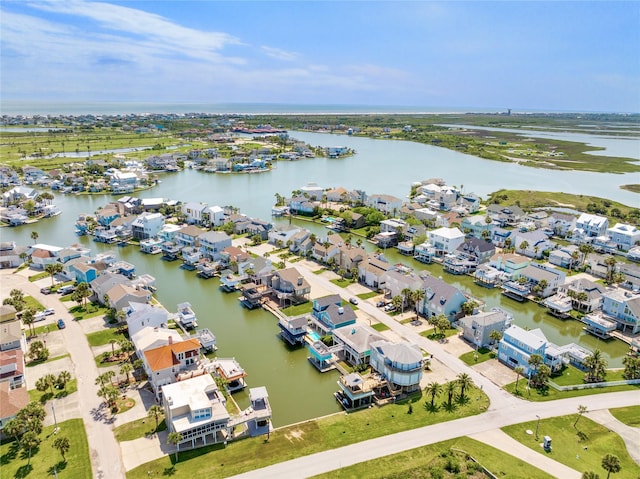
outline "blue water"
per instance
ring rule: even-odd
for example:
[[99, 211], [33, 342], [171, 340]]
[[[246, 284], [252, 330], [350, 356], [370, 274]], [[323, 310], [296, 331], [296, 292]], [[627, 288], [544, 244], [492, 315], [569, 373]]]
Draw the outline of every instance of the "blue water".
[[320, 335], [314, 331], [310, 331], [309, 333], [308, 331], [308, 336], [310, 337], [313, 342], [318, 341], [321, 339]]

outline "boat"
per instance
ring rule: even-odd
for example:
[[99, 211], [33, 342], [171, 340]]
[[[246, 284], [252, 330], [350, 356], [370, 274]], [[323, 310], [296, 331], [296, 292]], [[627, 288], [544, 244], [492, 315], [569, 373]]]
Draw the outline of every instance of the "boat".
[[178, 321], [186, 328], [196, 328], [198, 325], [196, 316], [191, 307], [190, 303], [186, 302], [178, 304], [178, 312], [177, 310]]

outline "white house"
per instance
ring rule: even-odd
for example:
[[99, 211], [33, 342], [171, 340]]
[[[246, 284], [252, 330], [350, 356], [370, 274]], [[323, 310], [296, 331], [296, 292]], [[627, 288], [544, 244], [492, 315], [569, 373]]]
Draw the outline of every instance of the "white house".
[[159, 213], [153, 213], [143, 212], [132, 222], [131, 226], [133, 238], [136, 239], [142, 240], [156, 237], [159, 233], [164, 225], [164, 221], [165, 219], [163, 215]]
[[402, 208], [402, 199], [390, 195], [382, 194], [375, 194], [369, 196], [366, 201], [367, 205], [387, 214], [393, 214], [398, 211]]
[[582, 238], [592, 238], [605, 235], [609, 222], [606, 217], [586, 213], [582, 213], [577, 220], [575, 225], [574, 236]]
[[640, 230], [634, 226], [628, 224], [618, 223], [613, 227], [607, 229], [606, 234], [614, 244], [615, 243], [618, 250], [627, 251], [640, 242]]
[[447, 254], [452, 253], [465, 241], [465, 234], [457, 228], [449, 228], [443, 227], [432, 231], [427, 232], [428, 241], [435, 248], [437, 256], [443, 256]]

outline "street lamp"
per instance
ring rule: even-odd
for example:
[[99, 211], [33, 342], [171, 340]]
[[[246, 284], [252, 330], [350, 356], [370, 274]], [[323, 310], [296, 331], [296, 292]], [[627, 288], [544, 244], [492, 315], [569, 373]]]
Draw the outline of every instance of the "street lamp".
[[56, 418], [54, 405], [53, 400], [51, 405], [54, 421], [54, 429], [53, 433], [56, 434], [58, 431], [57, 420]]
[[535, 438], [537, 442], [539, 439], [538, 433], [539, 431], [540, 419], [541, 419], [539, 415], [536, 415], [537, 419], [536, 433]]

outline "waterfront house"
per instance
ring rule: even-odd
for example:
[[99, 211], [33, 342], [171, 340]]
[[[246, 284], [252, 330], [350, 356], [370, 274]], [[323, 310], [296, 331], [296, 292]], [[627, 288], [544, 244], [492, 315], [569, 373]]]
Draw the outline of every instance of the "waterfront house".
[[530, 377], [531, 373], [531, 368], [528, 362], [531, 356], [535, 354], [541, 356], [544, 363], [556, 370], [561, 367], [561, 363], [558, 358], [546, 354], [548, 342], [542, 331], [539, 328], [529, 331], [515, 325], [511, 325], [504, 333], [502, 338], [499, 343], [498, 352], [498, 357], [499, 361], [512, 368], [519, 366], [523, 368], [522, 376]]
[[244, 228], [246, 233], [251, 237], [257, 236], [263, 241], [267, 240], [269, 231], [272, 229], [273, 225], [267, 221], [257, 218], [251, 218], [248, 223]]
[[[491, 242], [497, 247], [505, 247], [506, 245], [507, 239], [511, 237], [512, 231], [513, 230], [509, 230], [497, 227], [494, 227], [491, 232]], [[512, 238], [508, 240], [512, 243]]]
[[473, 237], [465, 239], [463, 243], [457, 247], [453, 254], [459, 258], [473, 262], [477, 265], [489, 262], [495, 253], [495, 247], [492, 243], [485, 240]]
[[182, 226], [170, 223], [165, 223], [161, 229], [158, 234], [158, 238], [163, 242], [174, 242], [177, 233], [181, 230]]
[[420, 349], [417, 345], [405, 342], [395, 343], [384, 339], [370, 342], [370, 361], [371, 368], [383, 377], [388, 383], [393, 394], [405, 393], [409, 393], [420, 389], [420, 383], [423, 373], [423, 368], [425, 360]]
[[489, 266], [506, 273], [511, 279], [517, 279], [520, 275], [521, 270], [528, 266], [531, 261], [527, 258], [518, 254], [506, 253], [497, 253], [492, 256], [489, 262]]
[[461, 313], [461, 307], [467, 300], [464, 294], [458, 289], [441, 279], [432, 276], [427, 273], [421, 275], [422, 281], [420, 288], [424, 291], [425, 295], [418, 305], [418, 311], [426, 317], [442, 315], [446, 317], [453, 323]]
[[161, 347], [167, 344], [170, 340], [177, 343], [183, 340], [178, 330], [167, 327], [166, 322], [156, 326], [145, 326], [139, 327], [130, 331], [129, 336], [133, 344], [137, 356], [142, 357], [145, 351]]
[[[294, 316], [296, 317], [282, 316], [279, 317], [278, 325], [281, 331], [281, 336], [292, 345], [296, 345], [303, 344], [308, 331], [308, 327], [309, 319], [308, 315]], [[255, 284], [253, 284], [255, 290]]]
[[91, 289], [95, 296], [95, 300], [104, 305], [104, 298], [108, 291], [116, 285], [119, 284], [130, 284], [130, 280], [121, 274], [117, 274], [109, 272], [105, 272], [89, 283]]
[[335, 329], [355, 324], [356, 320], [356, 315], [352, 308], [347, 305], [346, 307], [342, 305], [342, 300], [339, 295], [335, 294], [313, 300], [313, 307], [311, 315], [311, 322], [315, 329], [319, 331], [322, 335], [330, 334]]
[[383, 257], [370, 254], [359, 264], [358, 269], [359, 281], [365, 285], [376, 290], [381, 287], [382, 281], [382, 276], [388, 271], [392, 270], [394, 267], [389, 263]]
[[594, 238], [605, 235], [605, 234], [609, 224], [608, 218], [587, 213], [582, 213], [576, 221], [574, 230], [573, 231], [573, 237], [577, 240], [584, 240], [590, 238]]
[[316, 183], [311, 182], [306, 185], [300, 188], [301, 194], [306, 197], [312, 200], [318, 200], [322, 199], [323, 195], [323, 188], [317, 185]]
[[154, 348], [144, 350], [142, 355], [143, 365], [144, 368], [157, 399], [161, 399], [163, 392], [163, 386], [176, 382], [180, 373], [187, 370], [194, 372], [198, 371], [201, 375], [204, 371], [198, 368], [196, 363], [199, 357], [200, 343], [197, 339], [193, 338], [177, 342], [173, 341], [173, 336], [170, 336], [167, 344]]
[[396, 246], [398, 243], [398, 234], [394, 232], [383, 232], [376, 234], [373, 238], [373, 240], [379, 248], [387, 249], [385, 248]]
[[493, 227], [491, 218], [486, 215], [476, 215], [463, 218], [459, 226], [466, 235], [479, 239], [490, 239]]
[[425, 242], [414, 247], [413, 256], [416, 260], [427, 264], [431, 263], [436, 256], [436, 248], [429, 242]]
[[220, 251], [220, 258], [221, 264], [230, 269], [237, 274], [242, 274], [245, 268], [249, 270], [249, 265], [253, 259], [251, 255], [237, 247], [233, 246], [229, 246]]
[[479, 210], [481, 202], [481, 198], [473, 193], [469, 193], [465, 194], [461, 194], [457, 202], [458, 205], [465, 209], [468, 214], [472, 214], [477, 212]]
[[543, 281], [546, 281], [546, 287], [540, 291], [538, 293], [540, 297], [545, 298], [555, 293], [559, 287], [564, 283], [566, 275], [563, 271], [554, 268], [550, 266], [532, 263], [520, 271], [519, 277], [526, 279], [526, 282], [532, 290]]
[[494, 309], [486, 312], [480, 312], [473, 315], [460, 318], [459, 323], [462, 328], [462, 337], [477, 348], [488, 348], [494, 341], [490, 338], [492, 331], [496, 331], [503, 333], [509, 324], [511, 318], [502, 310], [498, 309]]
[[304, 255], [313, 249], [313, 243], [310, 238], [311, 235], [309, 231], [305, 229], [301, 229], [293, 235], [290, 239], [291, 242], [289, 246], [289, 250], [293, 253]]
[[312, 215], [317, 204], [309, 200], [303, 196], [296, 196], [286, 200], [286, 202], [292, 214], [301, 215], [305, 215], [307, 216]]
[[435, 248], [436, 256], [443, 256], [447, 254], [452, 253], [464, 242], [465, 236], [458, 228], [449, 228], [443, 227], [428, 232], [427, 234], [429, 243]]
[[129, 284], [124, 283], [122, 284], [117, 284], [110, 288], [106, 293], [108, 295], [109, 303], [109, 307], [113, 308], [118, 311], [128, 308], [130, 302], [145, 303], [151, 302], [152, 293], [145, 289], [137, 289]]
[[14, 204], [21, 204], [29, 200], [35, 200], [38, 195], [37, 190], [26, 186], [16, 186], [2, 193], [3, 202], [3, 206], [8, 206]]
[[616, 266], [617, 272], [624, 277], [624, 281], [619, 284], [622, 287], [630, 289], [636, 292], [640, 289], [640, 266], [635, 264], [625, 263], [618, 263]]
[[352, 324], [337, 328], [332, 330], [334, 344], [338, 345], [342, 345], [342, 349], [338, 354], [339, 357], [353, 366], [369, 363], [371, 348], [370, 343], [385, 339], [382, 335], [370, 326], [363, 324]]
[[177, 246], [181, 248], [188, 247], [188, 246], [195, 247], [199, 247], [199, 238], [207, 232], [202, 229], [192, 225], [184, 226], [176, 233], [174, 240]]
[[232, 242], [231, 237], [224, 232], [220, 231], [210, 231], [199, 235], [199, 243], [201, 252], [204, 257], [217, 261], [222, 259], [222, 252], [224, 249], [232, 246]]
[[599, 308], [602, 300], [602, 295], [605, 291], [605, 287], [600, 284], [596, 283], [584, 278], [582, 278], [560, 285], [557, 291], [571, 298], [572, 308], [583, 313], [589, 313]]
[[361, 262], [365, 260], [367, 256], [367, 253], [365, 249], [361, 247], [353, 247], [349, 245], [344, 245], [339, 248], [339, 254], [336, 256], [338, 269], [339, 267], [350, 273], [353, 270], [357, 270]]
[[226, 408], [226, 399], [223, 393], [219, 390], [212, 376], [208, 374], [203, 375], [172, 384], [165, 385], [163, 389], [163, 404], [168, 431], [180, 434], [181, 439], [178, 447], [183, 443], [191, 443], [191, 446], [221, 443], [226, 443], [233, 428], [229, 427], [230, 416]]
[[295, 267], [291, 267], [279, 271], [275, 271], [271, 277], [270, 282], [273, 296], [282, 304], [288, 301], [293, 304], [308, 300], [311, 288], [309, 284]]
[[398, 198], [391, 195], [381, 194], [375, 194], [369, 196], [366, 201], [366, 205], [374, 208], [386, 214], [394, 216], [396, 212], [400, 210], [402, 206], [402, 200]]
[[605, 291], [602, 296], [602, 312], [617, 323], [617, 328], [626, 333], [637, 334], [640, 330], [640, 294], [626, 291], [616, 287], [616, 289]]
[[133, 238], [139, 240], [143, 240], [156, 237], [164, 225], [165, 217], [159, 213], [153, 213], [145, 212], [136, 217], [136, 218], [131, 224], [132, 234]]
[[387, 219], [380, 222], [380, 232], [383, 233], [388, 232], [405, 234], [409, 226], [408, 223], [401, 219], [395, 218]]
[[[98, 277], [98, 276], [105, 269], [99, 268], [97, 264], [90, 264], [87, 262], [88, 258], [77, 258], [76, 260], [72, 260], [67, 263], [68, 265], [66, 273], [63, 269], [63, 274], [70, 279], [75, 281], [78, 283], [90, 283]], [[100, 266], [106, 266], [103, 262]]]
[[640, 244], [640, 231], [637, 227], [627, 224], [617, 223], [615, 226], [606, 230], [606, 234], [610, 239], [610, 241], [614, 243], [619, 251], [627, 251], [637, 244]]
[[327, 201], [331, 202], [340, 203], [347, 203], [349, 196], [349, 190], [342, 187], [338, 187], [336, 188], [330, 189], [325, 192], [326, 197]]
[[365, 379], [359, 374], [355, 372], [341, 377], [338, 382], [340, 390], [335, 393], [337, 399], [346, 410], [351, 410], [369, 406], [373, 402], [375, 394], [374, 388], [378, 385], [378, 381], [374, 379], [370, 378]]
[[[168, 324], [169, 314], [165, 308], [159, 306], [146, 303], [131, 302], [126, 310], [126, 320], [128, 332], [131, 337], [144, 328], [166, 328]], [[148, 348], [140, 348], [141, 351]]]
[[311, 256], [315, 260], [326, 264], [333, 258], [338, 257], [340, 253], [340, 249], [338, 245], [333, 244], [327, 241], [323, 243], [317, 242], [313, 245]]
[[223, 358], [217, 357], [213, 362], [213, 367], [219, 376], [226, 381], [226, 386], [227, 392], [231, 393], [242, 390], [246, 387], [245, 377], [247, 376], [246, 372], [235, 358]]

